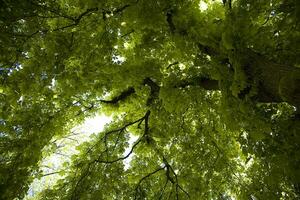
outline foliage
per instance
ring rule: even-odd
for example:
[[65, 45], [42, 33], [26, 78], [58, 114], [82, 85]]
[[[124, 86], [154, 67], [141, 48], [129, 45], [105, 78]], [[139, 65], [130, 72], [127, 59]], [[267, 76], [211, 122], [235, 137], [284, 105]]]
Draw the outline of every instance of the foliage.
[[[300, 50], [299, 31], [300, 7], [296, 0], [243, 0], [229, 1], [159, 0], [155, 1], [139, 0], [105, 0], [101, 1], [85, 0], [4, 0], [0, 9], [0, 107], [0, 199], [22, 199], [34, 178], [42, 176], [39, 165], [47, 149], [52, 152], [51, 140], [69, 135], [72, 127], [81, 122], [87, 117], [100, 113], [114, 116], [113, 122], [103, 131], [94, 135], [86, 142], [77, 147], [79, 151], [60, 173], [65, 177], [52, 187], [46, 189], [34, 198], [39, 199], [254, 199], [300, 199], [300, 126], [299, 117], [300, 101]], [[125, 168], [123, 163], [129, 156], [133, 156], [129, 169]], [[130, 133], [139, 137], [134, 144], [129, 146]], [[129, 154], [123, 153], [129, 148]]]

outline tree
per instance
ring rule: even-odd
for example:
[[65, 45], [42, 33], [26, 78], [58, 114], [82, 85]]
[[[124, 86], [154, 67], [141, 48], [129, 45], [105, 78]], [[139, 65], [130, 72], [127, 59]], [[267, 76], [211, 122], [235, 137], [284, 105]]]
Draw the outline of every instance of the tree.
[[[1, 2], [0, 22], [1, 30], [0, 39], [1, 51], [0, 66], [0, 104], [1, 108], [0, 127], [0, 199], [22, 199], [34, 178], [40, 175], [39, 162], [42, 158], [42, 151], [55, 138], [65, 137], [73, 126], [83, 121], [85, 117], [103, 113], [114, 116], [113, 121], [104, 131], [91, 137], [90, 141], [79, 145], [80, 153], [72, 157], [72, 163], [63, 169], [65, 176], [52, 188], [43, 191], [37, 199], [255, 199], [296, 199], [300, 197], [300, 127], [299, 118], [300, 94], [299, 3], [295, 0], [243, 0], [229, 1], [159, 0], [155, 1], [141, 0], [111, 0], [107, 1], [79, 0], [5, 0]], [[130, 149], [129, 153], [124, 155], [124, 151], [128, 146], [130, 133], [139, 137]], [[133, 155], [129, 169], [125, 169], [123, 161]]]

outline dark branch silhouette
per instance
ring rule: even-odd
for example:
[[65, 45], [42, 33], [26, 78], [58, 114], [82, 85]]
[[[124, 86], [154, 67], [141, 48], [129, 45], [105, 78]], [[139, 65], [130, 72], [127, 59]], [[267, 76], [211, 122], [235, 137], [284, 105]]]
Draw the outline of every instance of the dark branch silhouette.
[[61, 27], [55, 29], [52, 31], [58, 31], [62, 30], [66, 28], [71, 28], [69, 27], [77, 26], [79, 24], [83, 17], [88, 15], [99, 10], [98, 9], [96, 6], [96, 8], [92, 8], [88, 9], [84, 12], [79, 15], [79, 16], [73, 19], [74, 23]]
[[173, 22], [173, 12], [175, 11], [171, 10], [168, 10], [166, 14], [166, 16], [167, 20], [166, 18], [170, 31], [172, 32], [170, 33], [175, 33], [176, 28], [175, 27], [174, 23]]
[[199, 86], [205, 89], [206, 90], [219, 90], [219, 81], [211, 79], [209, 79], [205, 77], [195, 77], [191, 78], [183, 80], [175, 85], [174, 87], [177, 88], [186, 88], [188, 86]]
[[132, 29], [132, 30], [127, 33], [125, 33], [125, 34], [120, 37], [123, 38], [130, 35], [131, 34], [135, 32], [136, 31]]
[[128, 89], [120, 93], [122, 94], [119, 95], [114, 97], [110, 100], [100, 100], [100, 102], [110, 104], [114, 104], [118, 103], [118, 102], [123, 100], [126, 99], [126, 98], [134, 93], [135, 93], [135, 91], [133, 87], [129, 87]]
[[168, 69], [173, 66], [179, 64], [179, 62], [177, 60], [176, 62], [169, 64], [167, 68], [165, 69]]
[[157, 173], [160, 171], [165, 169], [165, 167], [161, 167], [157, 169], [152, 172], [148, 173], [147, 175], [140, 179], [138, 183], [137, 184], [136, 188], [135, 189], [135, 198], [133, 199], [137, 199], [138, 190], [141, 188], [141, 183], [148, 178]]
[[151, 105], [154, 100], [158, 98], [160, 87], [150, 78], [148, 77], [144, 79], [143, 83], [144, 85], [148, 85], [149, 86], [151, 90], [150, 89], [150, 94], [147, 100], [147, 104], [146, 104], [147, 106]]
[[[147, 136], [149, 129], [149, 121], [150, 111], [148, 110], [144, 116], [140, 119], [130, 124], [131, 125], [138, 122], [144, 121], [145, 125], [144, 126], [144, 132], [142, 136], [137, 140], [131, 148], [129, 152], [129, 153], [122, 157], [117, 158], [113, 160], [103, 160], [102, 161], [101, 156], [93, 161], [91, 162], [94, 162], [110, 164], [123, 160], [127, 159], [133, 152], [134, 150], [137, 146], [142, 140], [145, 136]], [[121, 128], [110, 132], [110, 133], [117, 132], [117, 130], [124, 130], [124, 127]], [[107, 151], [108, 149], [104, 150]], [[128, 123], [127, 126], [129, 126]], [[104, 137], [106, 137], [105, 135]]]

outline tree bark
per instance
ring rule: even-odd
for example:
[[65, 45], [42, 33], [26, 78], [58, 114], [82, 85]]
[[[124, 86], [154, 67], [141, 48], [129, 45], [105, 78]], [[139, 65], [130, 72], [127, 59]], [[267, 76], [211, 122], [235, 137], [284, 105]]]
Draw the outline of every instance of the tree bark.
[[245, 63], [243, 63], [244, 70], [246, 74], [249, 79], [254, 80], [258, 83], [258, 91], [257, 100], [261, 102], [286, 102], [300, 109], [300, 68], [279, 64], [275, 62], [270, 60], [263, 56], [247, 48], [245, 52], [247, 58]]

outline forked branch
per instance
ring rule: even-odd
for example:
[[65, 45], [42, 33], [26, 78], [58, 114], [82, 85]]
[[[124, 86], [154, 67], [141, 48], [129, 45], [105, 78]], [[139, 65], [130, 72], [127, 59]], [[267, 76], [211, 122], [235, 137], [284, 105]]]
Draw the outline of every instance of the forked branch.
[[133, 152], [134, 150], [137, 146], [148, 133], [149, 129], [149, 121], [150, 111], [148, 110], [144, 116], [140, 119], [135, 121], [135, 122], [130, 123], [121, 128], [111, 131], [105, 134], [104, 138], [107, 137], [107, 134], [113, 133], [115, 132], [122, 131], [127, 127], [133, 124], [144, 121], [145, 124], [144, 129], [144, 133], [134, 144], [131, 148], [129, 152], [129, 153], [122, 157], [117, 158], [112, 160], [103, 160], [102, 161], [101, 156], [93, 161], [94, 162], [109, 164], [110, 164], [127, 159]]
[[148, 173], [147, 175], [140, 179], [135, 189], [135, 198], [133, 199], [137, 199], [138, 190], [141, 188], [141, 183], [147, 179], [148, 178], [162, 170], [163, 170], [167, 167], [165, 166], [166, 167], [161, 167], [157, 169], [152, 172]]

